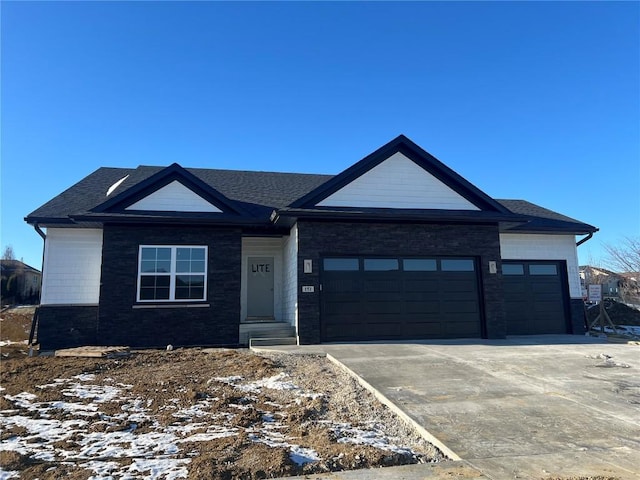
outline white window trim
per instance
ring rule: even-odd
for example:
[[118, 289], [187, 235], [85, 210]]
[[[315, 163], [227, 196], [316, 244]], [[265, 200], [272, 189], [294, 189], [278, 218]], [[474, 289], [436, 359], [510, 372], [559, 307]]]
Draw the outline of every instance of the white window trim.
[[[207, 300], [208, 270], [208, 246], [204, 245], [139, 245], [137, 272], [137, 288], [136, 301], [140, 303], [178, 303], [201, 302]], [[205, 253], [205, 258], [204, 279], [204, 283], [203, 298], [199, 299], [175, 299], [176, 276], [179, 275], [176, 271], [177, 253], [178, 248], [204, 249]], [[141, 272], [142, 260], [142, 252], [143, 248], [171, 248], [171, 267], [170, 272], [166, 272], [148, 273], [144, 274]], [[170, 281], [169, 292], [170, 296], [169, 299], [154, 299], [144, 300], [140, 298], [141, 280], [141, 276], [170, 276]], [[200, 273], [195, 274], [200, 276]]]

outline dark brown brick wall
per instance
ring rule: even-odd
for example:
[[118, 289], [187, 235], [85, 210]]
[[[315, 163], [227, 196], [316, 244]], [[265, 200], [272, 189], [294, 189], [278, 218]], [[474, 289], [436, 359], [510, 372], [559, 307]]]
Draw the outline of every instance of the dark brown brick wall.
[[[104, 232], [99, 321], [96, 336], [101, 345], [126, 345], [134, 347], [163, 347], [169, 344], [176, 346], [215, 345], [233, 345], [238, 343], [240, 315], [241, 255], [241, 230], [229, 228], [199, 227], [127, 226], [105, 225]], [[190, 308], [159, 304], [160, 308], [133, 308], [136, 303], [136, 287], [139, 245], [208, 245], [208, 292], [206, 306]]]
[[37, 339], [40, 344], [40, 350], [43, 351], [97, 344], [96, 333], [98, 318], [98, 306], [65, 306], [45, 305], [38, 308], [38, 322]]
[[[330, 255], [396, 255], [473, 256], [478, 258], [481, 271], [481, 299], [484, 306], [484, 329], [487, 338], [504, 338], [506, 334], [502, 296], [502, 285], [500, 274], [489, 274], [489, 261], [497, 261], [498, 271], [501, 271], [499, 234], [497, 225], [446, 225], [424, 224], [361, 223], [301, 221], [298, 223], [299, 247], [298, 261], [299, 333], [301, 344], [320, 343], [320, 258]], [[310, 274], [303, 273], [303, 259], [313, 259], [314, 273]], [[301, 285], [315, 285], [315, 293], [301, 293]]]
[[584, 301], [581, 299], [574, 299], [570, 299], [571, 328], [572, 329], [569, 333], [577, 335], [584, 335], [586, 332], [586, 322]]

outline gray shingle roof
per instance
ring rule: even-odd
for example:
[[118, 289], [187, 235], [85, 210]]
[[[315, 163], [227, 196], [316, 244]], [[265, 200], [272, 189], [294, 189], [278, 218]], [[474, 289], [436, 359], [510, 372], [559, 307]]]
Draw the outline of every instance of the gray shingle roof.
[[[286, 207], [326, 182], [332, 179], [331, 175], [191, 168], [187, 168], [188, 171], [229, 199], [251, 206], [248, 211], [256, 217], [267, 220], [272, 210]], [[97, 206], [161, 171], [165, 167], [153, 166], [140, 166], [134, 169], [101, 167], [27, 216], [26, 220], [30, 223], [52, 224], [62, 222], [70, 222], [70, 217], [85, 215]], [[588, 233], [597, 229], [579, 221], [523, 200], [496, 200], [502, 205], [515, 214], [528, 216], [529, 224], [514, 227], [512, 231], [536, 231], [578, 233]], [[126, 179], [107, 197], [107, 192], [110, 187], [128, 175]]]
[[580, 234], [584, 234], [596, 231], [596, 228], [580, 221], [545, 208], [524, 200], [497, 199], [497, 201], [514, 213], [529, 217], [529, 223], [517, 226], [511, 229], [513, 231], [549, 231], [568, 232]]
[[[282, 208], [320, 185], [333, 176], [329, 175], [249, 171], [192, 168], [187, 168], [188, 171], [231, 200], [265, 207], [263, 210], [268, 216], [273, 209]], [[140, 166], [136, 169], [116, 168], [100, 168], [79, 182], [28, 215], [26, 219], [67, 219], [71, 216], [84, 214], [105, 201], [150, 177], [164, 168], [156, 166]], [[118, 181], [128, 175], [126, 179], [107, 197], [107, 190]]]
[[105, 201], [107, 198], [106, 194], [109, 187], [125, 176], [135, 171], [135, 169], [101, 167], [80, 181], [46, 203], [31, 213], [26, 217], [28, 222], [30, 218], [43, 219], [57, 219], [68, 220], [69, 216], [82, 213]]

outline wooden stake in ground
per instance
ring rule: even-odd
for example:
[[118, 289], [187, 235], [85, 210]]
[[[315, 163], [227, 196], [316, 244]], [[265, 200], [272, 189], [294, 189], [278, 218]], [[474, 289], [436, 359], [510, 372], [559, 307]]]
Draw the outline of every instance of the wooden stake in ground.
[[594, 321], [590, 325], [588, 331], [591, 331], [598, 322], [600, 323], [601, 334], [605, 334], [605, 320], [616, 334], [618, 330], [611, 320], [604, 306], [602, 291], [602, 284], [591, 284], [587, 286], [588, 292], [588, 298], [589, 302], [596, 302], [599, 304], [600, 310], [598, 315]]
[[604, 335], [605, 320], [613, 330], [617, 334], [617, 327], [614, 325], [605, 309], [603, 300], [599, 304], [600, 308], [600, 312], [594, 321], [590, 324], [589, 330], [593, 329], [593, 328], [599, 321], [601, 331]]

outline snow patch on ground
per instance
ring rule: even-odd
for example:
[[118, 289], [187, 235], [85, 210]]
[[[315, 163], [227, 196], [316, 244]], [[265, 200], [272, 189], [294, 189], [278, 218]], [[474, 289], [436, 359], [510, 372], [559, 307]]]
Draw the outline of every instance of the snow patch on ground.
[[283, 380], [289, 376], [286, 373], [282, 372], [274, 376], [251, 382], [241, 383], [243, 379], [241, 376], [215, 377], [211, 380], [228, 384], [241, 391], [249, 393], [260, 393], [264, 387], [265, 388], [275, 390], [300, 390], [300, 388], [291, 381]]
[[338, 439], [338, 443], [350, 443], [360, 445], [364, 445], [405, 455], [411, 455], [413, 451], [404, 447], [400, 447], [393, 443], [391, 439], [383, 433], [382, 426], [374, 422], [369, 423], [361, 428], [355, 427], [348, 423], [336, 423], [325, 421], [319, 422], [326, 425]]
[[[0, 450], [13, 451], [32, 458], [53, 462], [72, 461], [79, 466], [92, 472], [91, 479], [121, 478], [176, 479], [187, 477], [190, 458], [198, 453], [190, 450], [187, 444], [235, 436], [244, 431], [252, 441], [288, 450], [291, 460], [299, 465], [322, 460], [317, 451], [300, 445], [286, 435], [286, 426], [277, 420], [286, 417], [285, 406], [272, 402], [267, 403], [274, 411], [258, 410], [262, 422], [246, 428], [230, 426], [235, 414], [212, 412], [211, 407], [218, 398], [205, 397], [186, 408], [179, 408], [179, 398], [172, 399], [159, 410], [170, 412], [177, 422], [163, 426], [149, 409], [154, 400], [143, 400], [132, 395], [132, 385], [116, 383], [110, 378], [104, 379], [102, 384], [96, 384], [96, 375], [82, 374], [66, 379], [55, 379], [52, 383], [35, 386], [35, 391], [44, 394], [46, 390], [55, 388], [66, 397], [66, 401], [38, 401], [37, 393], [27, 392], [4, 396], [15, 408], [0, 411], [0, 427], [7, 432], [14, 430], [21, 432], [2, 441]], [[239, 403], [229, 405], [239, 411], [257, 407], [250, 405], [257, 399], [251, 395], [266, 389], [288, 391], [294, 393], [293, 404], [322, 396], [320, 393], [306, 392], [291, 381], [286, 373], [281, 373], [258, 381], [246, 381], [240, 376], [218, 377], [209, 380], [228, 384], [243, 394]], [[319, 422], [333, 432], [339, 442], [370, 446], [394, 452], [412, 454], [411, 450], [396, 446], [375, 423], [357, 426], [346, 423], [325, 422]], [[18, 474], [0, 469], [0, 480], [15, 478]], [[115, 402], [119, 408], [118, 413], [105, 413], [112, 410]], [[68, 446], [60, 446], [66, 440]], [[139, 425], [145, 426], [142, 432]]]
[[[19, 344], [20, 345], [26, 345], [28, 344], [28, 340], [16, 341], [4, 340], [0, 340], [0, 347], [2, 347]], [[0, 479], [2, 479], [1, 475]]]

